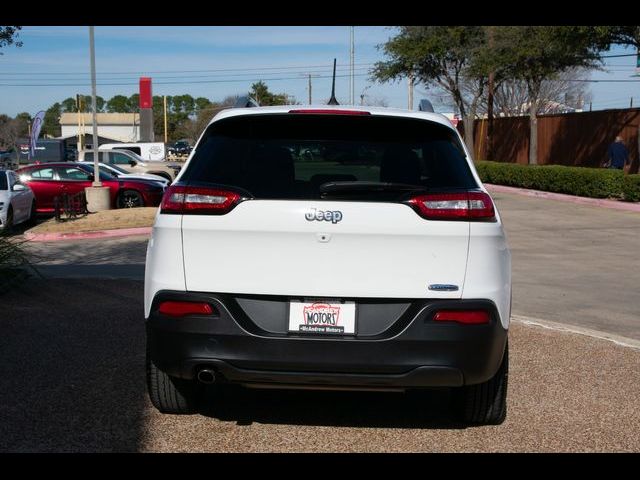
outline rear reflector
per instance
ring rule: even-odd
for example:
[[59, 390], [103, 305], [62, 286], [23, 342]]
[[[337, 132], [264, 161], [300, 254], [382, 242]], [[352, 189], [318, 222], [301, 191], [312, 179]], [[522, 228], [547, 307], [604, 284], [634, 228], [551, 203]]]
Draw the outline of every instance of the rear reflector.
[[352, 110], [330, 109], [297, 109], [293, 110], [290, 110], [289, 113], [310, 114], [320, 114], [343, 115], [371, 115], [369, 111]]
[[438, 193], [416, 196], [407, 202], [424, 218], [434, 220], [479, 220], [490, 221], [495, 220], [495, 212], [493, 203], [489, 195], [483, 192], [457, 192], [453, 193]]
[[161, 204], [161, 213], [194, 214], [207, 214], [220, 215], [225, 214], [235, 207], [241, 199], [240, 195], [234, 192], [206, 187], [197, 187], [178, 185], [172, 185], [165, 192]]
[[165, 301], [160, 304], [158, 311], [161, 314], [174, 317], [181, 317], [189, 315], [210, 315], [214, 314], [214, 309], [208, 303], [200, 302], [174, 301]]
[[483, 310], [446, 310], [442, 311], [438, 311], [434, 316], [432, 320], [442, 322], [455, 322], [463, 324], [485, 324], [489, 323], [490, 317], [488, 312]]

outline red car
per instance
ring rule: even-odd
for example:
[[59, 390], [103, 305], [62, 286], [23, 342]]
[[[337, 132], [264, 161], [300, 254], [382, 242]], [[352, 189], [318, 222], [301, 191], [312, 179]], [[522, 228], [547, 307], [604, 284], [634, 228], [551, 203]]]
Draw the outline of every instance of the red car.
[[[72, 162], [54, 162], [28, 166], [15, 170], [21, 180], [31, 188], [36, 198], [36, 209], [39, 214], [54, 214], [54, 197], [64, 194], [75, 194], [82, 191], [93, 183], [93, 167]], [[100, 180], [103, 185], [110, 188], [111, 208], [121, 208], [151, 206], [159, 206], [165, 189], [162, 184], [152, 181], [119, 179], [100, 172]]]

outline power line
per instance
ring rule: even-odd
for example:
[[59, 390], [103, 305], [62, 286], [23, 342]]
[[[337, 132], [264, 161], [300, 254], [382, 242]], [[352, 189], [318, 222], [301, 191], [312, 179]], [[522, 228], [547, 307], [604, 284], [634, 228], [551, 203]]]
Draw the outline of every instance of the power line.
[[[176, 70], [160, 70], [154, 71], [148, 70], [112, 72], [98, 72], [98, 75], [142, 75], [151, 74], [174, 73], [196, 73], [219, 72], [263, 71], [264, 70], [289, 70], [296, 69], [306, 71], [313, 68], [331, 68], [331, 66], [325, 65], [302, 65], [298, 66], [267, 67], [245, 68], [219, 69], [191, 70], [186, 70], [182, 69]], [[86, 75], [86, 72], [0, 72], [0, 75]], [[366, 66], [373, 66], [375, 63], [357, 63], [353, 65]], [[337, 65], [338, 68], [350, 68], [350, 64]]]
[[[154, 82], [154, 85], [192, 84], [223, 83], [258, 82], [256, 81], [265, 80], [261, 78], [256, 78], [252, 79], [241, 79], [219, 80], [185, 81]], [[80, 83], [54, 84], [14, 84], [0, 83], [0, 86], [23, 87], [65, 87], [69, 86], [78, 87], [83, 87], [90, 86], [90, 84]], [[98, 83], [99, 86], [123, 86], [138, 85], [138, 82], [120, 82], [116, 83]], [[299, 80], [301, 77], [282, 77], [278, 78], [269, 78], [268, 81], [293, 80]], [[332, 75], [320, 75], [315, 78], [332, 78]], [[344, 75], [336, 75], [336, 78], [340, 78], [349, 77], [349, 73]], [[368, 74], [356, 74], [353, 76], [368, 76]]]
[[[218, 74], [196, 75], [162, 76], [154, 77], [154, 81], [158, 79], [179, 79], [202, 78], [231, 77], [250, 76], [254, 77], [258, 74], [266, 80], [268, 80], [269, 76], [287, 74], [292, 74], [297, 73], [306, 75], [310, 74], [318, 74], [327, 73], [327, 69], [323, 70], [314, 70], [295, 72], [266, 72], [262, 75], [259, 73], [230, 73]], [[42, 77], [35, 79], [27, 77], [23, 78], [0, 79], [6, 81], [82, 81], [87, 79], [82, 77], [74, 78], [58, 78]], [[107, 80], [128, 80], [137, 81], [140, 77], [123, 77], [125, 78], [111, 79], [104, 79]], [[368, 67], [359, 67], [355, 69], [359, 71], [368, 70]], [[348, 70], [343, 69], [343, 72]]]

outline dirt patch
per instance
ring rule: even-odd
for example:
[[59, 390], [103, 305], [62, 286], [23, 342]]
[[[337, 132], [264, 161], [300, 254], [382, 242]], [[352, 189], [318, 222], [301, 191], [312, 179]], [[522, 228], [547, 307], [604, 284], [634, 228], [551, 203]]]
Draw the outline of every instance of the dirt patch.
[[29, 230], [28, 233], [36, 234], [51, 233], [71, 233], [142, 227], [152, 227], [157, 209], [157, 207], [141, 207], [137, 208], [110, 210], [93, 213], [78, 218], [65, 220], [60, 223], [53, 218], [44, 222]]

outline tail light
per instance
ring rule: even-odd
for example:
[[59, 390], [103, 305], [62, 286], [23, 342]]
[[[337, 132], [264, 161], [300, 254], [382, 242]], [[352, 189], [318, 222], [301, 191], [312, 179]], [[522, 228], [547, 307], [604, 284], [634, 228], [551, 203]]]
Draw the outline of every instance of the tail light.
[[484, 310], [442, 310], [444, 311], [439, 311], [434, 315], [433, 320], [437, 322], [453, 322], [470, 325], [475, 324], [488, 324], [490, 319], [489, 313]]
[[158, 310], [160, 314], [173, 317], [182, 317], [190, 315], [212, 315], [216, 313], [210, 304], [203, 302], [177, 301], [165, 301], [160, 303]]
[[489, 195], [483, 192], [458, 192], [454, 193], [439, 193], [420, 195], [409, 200], [408, 203], [424, 218], [432, 220], [438, 220], [491, 221], [495, 220], [495, 211], [493, 203]]
[[236, 206], [242, 199], [238, 193], [226, 190], [212, 188], [178, 185], [172, 185], [165, 190], [161, 204], [161, 213], [182, 214], [202, 214], [219, 215], [226, 214]]

